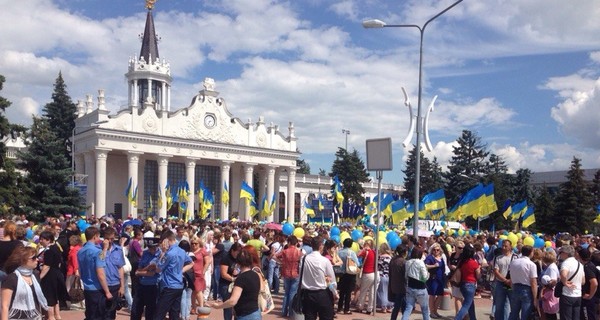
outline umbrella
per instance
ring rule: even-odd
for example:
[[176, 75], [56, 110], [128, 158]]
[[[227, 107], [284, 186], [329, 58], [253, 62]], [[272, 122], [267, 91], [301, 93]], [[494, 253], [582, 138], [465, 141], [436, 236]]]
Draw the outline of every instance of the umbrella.
[[267, 223], [265, 226], [268, 229], [281, 231], [282, 229], [282, 225], [272, 222]]
[[131, 219], [133, 220], [129, 220], [123, 223], [123, 227], [125, 227], [129, 225], [136, 226], [140, 226], [144, 223], [140, 220], [136, 219]]

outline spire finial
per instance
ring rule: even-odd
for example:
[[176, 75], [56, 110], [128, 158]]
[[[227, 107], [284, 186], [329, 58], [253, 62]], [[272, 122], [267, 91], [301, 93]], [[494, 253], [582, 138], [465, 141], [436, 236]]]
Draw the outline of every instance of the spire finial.
[[156, 1], [157, 0], [146, 0], [146, 7], [148, 10], [152, 10]]

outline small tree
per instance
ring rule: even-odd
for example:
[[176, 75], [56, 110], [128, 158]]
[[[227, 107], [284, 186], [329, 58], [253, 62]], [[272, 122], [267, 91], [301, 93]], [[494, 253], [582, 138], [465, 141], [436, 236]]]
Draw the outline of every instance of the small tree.
[[310, 174], [310, 165], [303, 159], [298, 159], [296, 162], [297, 168], [296, 172], [300, 174]]
[[571, 167], [567, 173], [567, 181], [561, 184], [560, 183], [558, 195], [556, 198], [556, 218], [561, 224], [562, 231], [567, 231], [573, 234], [582, 234], [591, 228], [595, 215], [592, 203], [592, 195], [589, 190], [589, 186], [584, 179], [584, 173], [581, 167], [580, 159], [574, 157], [571, 163]]
[[338, 148], [336, 155], [336, 159], [333, 163], [331, 172], [328, 176], [333, 177], [337, 175], [342, 184], [343, 184], [342, 193], [346, 202], [364, 203], [364, 196], [365, 191], [361, 183], [369, 182], [369, 174], [366, 170], [364, 162], [360, 157], [357, 150], [355, 148], [352, 153], [348, 153], [344, 148]]

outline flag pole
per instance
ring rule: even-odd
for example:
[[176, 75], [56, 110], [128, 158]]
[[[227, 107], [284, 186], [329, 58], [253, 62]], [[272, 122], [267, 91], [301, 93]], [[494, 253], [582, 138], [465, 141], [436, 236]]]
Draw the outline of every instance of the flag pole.
[[[376, 304], [376, 298], [378, 282], [378, 261], [379, 251], [378, 253], [379, 245], [379, 231], [381, 215], [381, 199], [377, 203], [377, 213], [376, 228], [374, 236], [375, 236], [375, 249], [374, 247], [375, 255], [375, 264], [374, 283], [372, 296], [373, 306], [372, 315], [375, 316]], [[383, 175], [381, 170], [376, 170], [376, 177], [378, 181], [378, 195], [382, 194], [381, 193], [381, 187], [382, 175]]]

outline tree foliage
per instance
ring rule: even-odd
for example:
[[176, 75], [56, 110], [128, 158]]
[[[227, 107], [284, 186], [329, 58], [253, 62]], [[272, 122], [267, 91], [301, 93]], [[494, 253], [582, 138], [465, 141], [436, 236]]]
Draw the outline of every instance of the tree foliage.
[[352, 153], [348, 153], [344, 148], [338, 148], [336, 155], [336, 159], [333, 163], [331, 172], [328, 176], [333, 177], [337, 175], [343, 186], [342, 193], [346, 202], [364, 203], [364, 195], [365, 191], [361, 183], [369, 182], [369, 174], [367, 171], [364, 163], [356, 149], [354, 149]]
[[[442, 170], [436, 159], [432, 162], [426, 157], [424, 155], [420, 147], [419, 149], [420, 155], [420, 184], [419, 191], [421, 199], [425, 194], [433, 192], [443, 187], [443, 181]], [[416, 151], [417, 149], [414, 145], [413, 148], [410, 152], [403, 172], [405, 176], [404, 180], [405, 192], [403, 193], [403, 197], [412, 203], [415, 199], [416, 169]]]
[[296, 172], [300, 174], [310, 174], [311, 168], [310, 170], [310, 165], [303, 159], [298, 159], [296, 162], [297, 169]]
[[54, 90], [52, 94], [52, 101], [46, 104], [43, 108], [43, 116], [61, 144], [59, 147], [65, 155], [69, 162], [67, 166], [71, 167], [71, 146], [72, 130], [74, 129], [75, 125], [76, 114], [77, 108], [70, 97], [67, 92], [67, 86], [60, 72], [54, 84]]
[[556, 214], [554, 196], [549, 192], [551, 191], [544, 185], [538, 190], [537, 190], [534, 201], [536, 222], [530, 227], [533, 227], [533, 231], [540, 231], [546, 233], [554, 234], [564, 229], [563, 223]]
[[560, 184], [558, 194], [556, 198], [556, 219], [561, 222], [562, 231], [567, 231], [573, 234], [584, 234], [592, 225], [595, 215], [592, 202], [593, 201], [592, 194], [589, 190], [589, 186], [584, 179], [584, 172], [581, 167], [581, 162], [579, 158], [574, 157], [571, 163], [570, 169], [567, 173], [567, 182]]

